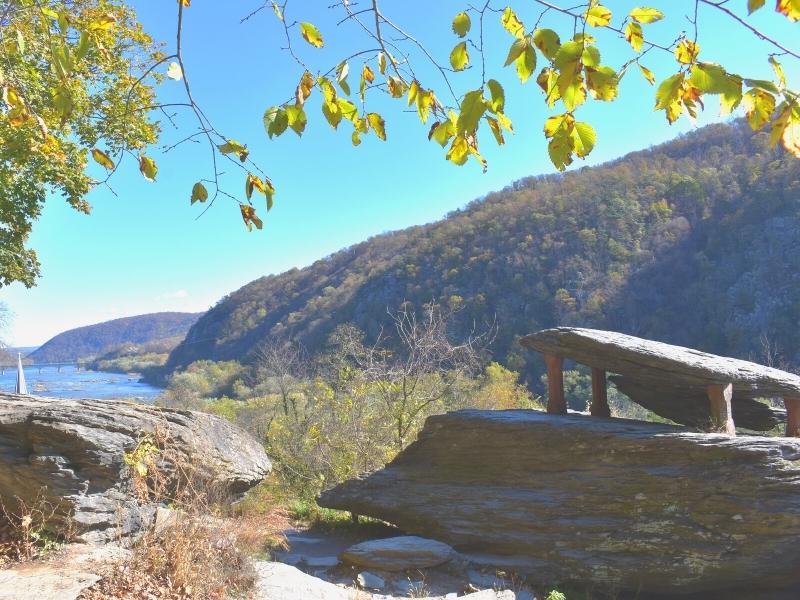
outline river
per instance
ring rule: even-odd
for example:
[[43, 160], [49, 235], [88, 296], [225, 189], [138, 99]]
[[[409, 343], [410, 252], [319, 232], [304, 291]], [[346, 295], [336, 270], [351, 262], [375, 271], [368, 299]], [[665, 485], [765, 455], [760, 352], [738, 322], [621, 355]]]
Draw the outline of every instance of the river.
[[[152, 403], [162, 390], [158, 388], [138, 381], [138, 377], [134, 375], [84, 370], [74, 366], [50, 367], [42, 367], [41, 372], [37, 366], [26, 366], [24, 369], [29, 393], [35, 395], [62, 398], [126, 399]], [[16, 368], [6, 368], [4, 373], [0, 375], [0, 390], [7, 392], [14, 392], [16, 377]]]

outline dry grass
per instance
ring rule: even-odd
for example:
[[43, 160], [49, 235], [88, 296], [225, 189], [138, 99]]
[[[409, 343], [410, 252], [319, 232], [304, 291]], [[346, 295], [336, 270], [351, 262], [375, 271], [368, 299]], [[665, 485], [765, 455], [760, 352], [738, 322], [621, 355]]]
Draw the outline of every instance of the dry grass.
[[41, 489], [33, 501], [27, 503], [21, 498], [15, 496], [10, 502], [0, 497], [0, 566], [10, 563], [30, 561], [43, 556], [57, 548], [70, 537], [67, 533], [58, 539], [49, 532], [50, 527], [57, 518], [58, 507], [47, 500], [45, 490]]
[[146, 531], [132, 546], [129, 558], [114, 566], [110, 573], [81, 596], [81, 600], [137, 600], [141, 598], [172, 600], [215, 600], [245, 595], [256, 579], [249, 557], [285, 542], [281, 532], [290, 525], [288, 515], [265, 496], [238, 506], [232, 506], [229, 498], [203, 476], [178, 453], [173, 451], [167, 434], [159, 431], [152, 435], [143, 437], [136, 448], [126, 455], [139, 502], [167, 505], [172, 508], [167, 517]]

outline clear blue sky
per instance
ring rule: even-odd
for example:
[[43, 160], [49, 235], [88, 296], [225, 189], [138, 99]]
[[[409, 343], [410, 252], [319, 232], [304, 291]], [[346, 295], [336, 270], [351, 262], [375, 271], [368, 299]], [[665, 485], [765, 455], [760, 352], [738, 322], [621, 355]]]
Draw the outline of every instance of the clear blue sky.
[[[447, 162], [440, 147], [426, 140], [427, 128], [413, 115], [381, 100], [371, 106], [387, 116], [388, 144], [368, 136], [360, 147], [352, 148], [348, 127], [334, 133], [320, 114], [318, 93], [310, 101], [310, 122], [302, 141], [289, 132], [277, 140], [268, 141], [260, 121], [265, 108], [289, 98], [301, 73], [285, 52], [281, 28], [269, 9], [240, 25], [240, 18], [261, 4], [257, 0], [225, 3], [195, 0], [186, 12], [184, 39], [187, 70], [196, 98], [222, 132], [245, 143], [279, 188], [274, 210], [264, 218], [264, 231], [247, 233], [234, 202], [223, 198], [199, 220], [200, 207], [188, 205], [190, 186], [210, 171], [205, 147], [186, 145], [165, 155], [152, 152], [160, 167], [157, 183], [145, 182], [132, 161], [125, 163], [113, 182], [117, 197], [102, 187], [92, 192], [93, 214], [89, 217], [72, 211], [61, 198], [51, 198], [30, 239], [43, 265], [38, 286], [29, 290], [17, 284], [0, 290], [0, 298], [12, 311], [12, 323], [4, 338], [14, 345], [35, 345], [68, 328], [128, 315], [167, 310], [204, 311], [225, 295], [260, 276], [306, 265], [345, 246], [382, 232], [434, 220], [472, 200], [524, 176], [552, 172], [540, 126], [549, 113], [533, 80], [521, 88], [512, 69], [500, 69], [511, 41], [495, 14], [487, 18], [487, 70], [507, 87], [507, 111], [517, 131], [499, 151], [487, 131], [481, 149], [490, 162], [485, 175], [475, 163], [459, 168]], [[573, 168], [599, 163], [669, 139], [694, 126], [684, 119], [670, 128], [662, 113], [652, 112], [654, 89], [633, 69], [622, 79], [620, 99], [612, 103], [591, 102], [578, 113], [597, 128], [598, 143], [589, 161], [577, 161]], [[744, 76], [772, 78], [765, 56], [771, 47], [749, 35], [741, 26], [708, 7], [701, 7], [700, 20], [703, 59], [734, 66]], [[384, 0], [385, 11], [417, 35], [444, 62], [457, 39], [450, 31], [451, 17], [466, 5], [461, 1]], [[335, 25], [340, 12], [327, 9], [332, 2], [290, 2], [290, 19], [314, 21], [327, 38], [321, 51], [296, 41], [297, 50], [315, 66], [332, 66], [350, 49], [372, 46], [356, 27]], [[175, 3], [134, 1], [147, 32], [173, 46]], [[674, 32], [691, 27], [684, 15], [694, 2], [659, 3], [672, 9], [670, 19], [645, 27], [653, 39], [668, 45]], [[766, 7], [752, 22], [786, 41], [799, 29]], [[617, 68], [633, 54], [624, 41], [603, 37], [603, 62]], [[676, 71], [674, 59], [652, 52], [642, 61], [661, 78]], [[475, 71], [453, 76], [460, 93], [477, 86]], [[528, 27], [541, 12], [533, 2], [516, 2]], [[167, 80], [160, 89], [162, 100], [181, 98], [181, 84]], [[698, 124], [718, 120], [718, 105], [710, 100]], [[562, 18], [549, 15], [542, 24], [563, 31], [572, 25]], [[239, 194], [243, 187], [241, 174], [232, 172], [225, 187]], [[630, 2], [605, 2], [619, 15], [635, 5]], [[421, 68], [422, 78], [442, 87], [434, 70]], [[195, 125], [190, 119], [178, 117], [184, 136]], [[355, 89], [360, 63], [351, 62], [351, 83]], [[795, 66], [787, 60], [785, 66], [795, 84]], [[164, 124], [167, 140], [176, 139], [168, 122]], [[740, 9], [746, 4], [738, 0], [730, 5]]]

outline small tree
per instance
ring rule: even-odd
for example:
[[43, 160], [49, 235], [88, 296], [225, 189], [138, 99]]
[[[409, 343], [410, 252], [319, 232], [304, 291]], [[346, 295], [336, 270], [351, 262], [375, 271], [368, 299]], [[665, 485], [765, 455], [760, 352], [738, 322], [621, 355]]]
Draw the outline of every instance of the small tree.
[[[452, 342], [448, 334], [448, 325], [454, 314], [453, 310], [446, 310], [436, 304], [425, 305], [421, 317], [405, 303], [399, 311], [391, 314], [395, 332], [385, 340], [380, 340], [366, 355], [363, 367], [394, 423], [396, 448], [400, 450], [407, 444], [410, 432], [428, 415], [447, 406], [448, 400], [460, 381], [475, 374], [480, 365], [480, 353], [490, 340], [493, 328], [457, 343]], [[381, 341], [391, 342], [394, 349], [389, 349]]]
[[297, 395], [302, 392], [303, 383], [311, 374], [309, 368], [309, 359], [305, 348], [297, 342], [271, 338], [259, 346], [255, 352], [255, 359], [253, 365], [255, 382], [265, 385], [269, 391], [277, 391], [281, 400], [284, 416], [289, 416], [290, 410], [297, 419]]

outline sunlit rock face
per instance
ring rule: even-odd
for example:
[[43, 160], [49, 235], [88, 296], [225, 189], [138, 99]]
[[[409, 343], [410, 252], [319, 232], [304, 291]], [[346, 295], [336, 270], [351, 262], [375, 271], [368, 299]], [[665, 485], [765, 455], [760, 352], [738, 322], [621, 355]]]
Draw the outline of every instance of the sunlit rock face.
[[800, 439], [691, 433], [676, 426], [574, 415], [558, 416], [532, 411], [486, 411], [466, 410], [429, 418], [418, 439], [385, 468], [361, 480], [351, 480], [322, 494], [319, 504], [386, 520], [407, 532], [447, 542], [461, 552], [480, 554], [486, 560], [544, 582], [576, 582], [616, 590], [679, 593], [797, 584], [800, 576]]
[[220, 493], [235, 498], [263, 479], [271, 471], [271, 464], [262, 447], [257, 441], [225, 420], [208, 414], [164, 409], [122, 401], [53, 399], [0, 393], [0, 499], [11, 506], [17, 496], [30, 505], [40, 493], [49, 504], [60, 507], [61, 526], [70, 528], [80, 541], [106, 541], [134, 533], [151, 520], [156, 506], [137, 499], [129, 465], [125, 463], [125, 453], [133, 451], [145, 436], [158, 434], [170, 451], [159, 453], [159, 467], [168, 487], [174, 483], [175, 462], [191, 469], [195, 479], [211, 486]]

